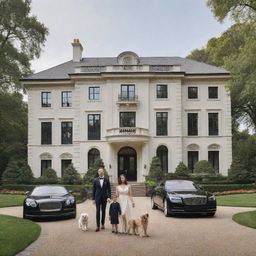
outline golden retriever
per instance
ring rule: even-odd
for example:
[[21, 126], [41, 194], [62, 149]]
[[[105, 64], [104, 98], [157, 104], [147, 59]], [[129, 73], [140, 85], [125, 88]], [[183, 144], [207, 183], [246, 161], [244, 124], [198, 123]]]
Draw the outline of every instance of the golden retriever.
[[134, 235], [140, 235], [142, 237], [144, 232], [144, 236], [148, 237], [149, 235], [147, 234], [148, 222], [149, 214], [147, 213], [140, 216], [140, 217], [136, 219], [132, 219], [128, 221], [128, 234], [130, 234], [130, 230], [132, 229]]

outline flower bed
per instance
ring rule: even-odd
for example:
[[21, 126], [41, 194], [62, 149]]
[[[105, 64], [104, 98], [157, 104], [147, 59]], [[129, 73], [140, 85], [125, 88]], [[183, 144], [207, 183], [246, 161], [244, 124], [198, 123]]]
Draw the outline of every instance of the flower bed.
[[256, 189], [247, 190], [241, 189], [239, 190], [224, 191], [222, 192], [214, 192], [215, 195], [224, 195], [239, 194], [247, 194], [256, 193]]

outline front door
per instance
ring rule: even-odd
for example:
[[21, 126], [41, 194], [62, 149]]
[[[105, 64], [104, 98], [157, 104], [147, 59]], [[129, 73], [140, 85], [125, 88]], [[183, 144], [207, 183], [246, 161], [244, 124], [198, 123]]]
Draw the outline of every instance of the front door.
[[124, 174], [126, 177], [128, 181], [137, 181], [137, 156], [136, 152], [133, 148], [129, 147], [124, 147], [120, 149], [118, 153], [118, 176], [122, 174]]

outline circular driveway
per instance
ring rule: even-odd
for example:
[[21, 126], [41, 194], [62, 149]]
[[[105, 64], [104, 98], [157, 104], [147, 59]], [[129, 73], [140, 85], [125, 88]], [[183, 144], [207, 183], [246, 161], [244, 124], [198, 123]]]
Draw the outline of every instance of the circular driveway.
[[[106, 230], [95, 233], [95, 207], [89, 199], [84, 203], [77, 205], [78, 214], [76, 220], [72, 219], [46, 222], [47, 221], [39, 222], [42, 228], [42, 234], [39, 239], [19, 255], [47, 256], [56, 255], [67, 255], [78, 256], [83, 255], [98, 256], [102, 256], [106, 255], [110, 256], [154, 256], [158, 255], [165, 256], [169, 255], [172, 256], [178, 255], [183, 256], [189, 255], [199, 256], [203, 255], [210, 256], [222, 256], [226, 255], [231, 256], [247, 255], [252, 256], [256, 255], [256, 230], [242, 226], [231, 220], [234, 213], [253, 210], [252, 208], [224, 207], [218, 207], [217, 215], [213, 218], [201, 217], [174, 217], [166, 218], [160, 210], [151, 210], [150, 205], [150, 198], [135, 198], [136, 207], [133, 212], [134, 218], [146, 212], [149, 212], [149, 226], [148, 231], [150, 238], [124, 235], [116, 235], [111, 233], [111, 225], [106, 220]], [[81, 212], [87, 212], [89, 215], [89, 231], [85, 232], [78, 229], [77, 221]], [[0, 208], [0, 213], [22, 217], [22, 207], [10, 207], [8, 208]]]

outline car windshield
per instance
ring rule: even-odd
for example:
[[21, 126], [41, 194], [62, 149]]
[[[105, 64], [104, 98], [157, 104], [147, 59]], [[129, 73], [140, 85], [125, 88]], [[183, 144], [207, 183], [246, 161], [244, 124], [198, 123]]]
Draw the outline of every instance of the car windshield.
[[197, 186], [197, 185], [190, 181], [178, 180], [174, 181], [167, 181], [166, 180], [165, 187], [167, 191], [195, 191], [199, 189]]
[[63, 187], [59, 186], [39, 186], [41, 187], [36, 187], [31, 194], [33, 196], [52, 195], [63, 195], [68, 194], [67, 190]]

